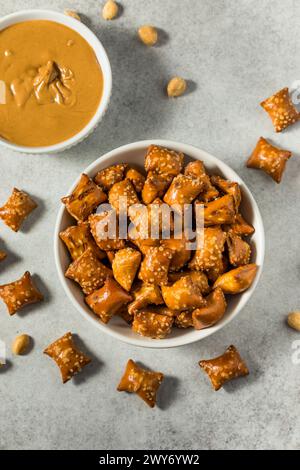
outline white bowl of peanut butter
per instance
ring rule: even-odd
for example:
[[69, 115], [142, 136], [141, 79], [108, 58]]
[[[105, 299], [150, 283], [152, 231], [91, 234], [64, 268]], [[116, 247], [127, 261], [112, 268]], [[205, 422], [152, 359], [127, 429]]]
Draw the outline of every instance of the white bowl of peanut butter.
[[20, 152], [29, 153], [54, 153], [62, 151], [82, 141], [96, 128], [107, 108], [111, 93], [112, 80], [110, 63], [104, 48], [92, 31], [79, 21], [61, 13], [43, 10], [27, 10], [3, 17], [0, 22], [0, 144]]

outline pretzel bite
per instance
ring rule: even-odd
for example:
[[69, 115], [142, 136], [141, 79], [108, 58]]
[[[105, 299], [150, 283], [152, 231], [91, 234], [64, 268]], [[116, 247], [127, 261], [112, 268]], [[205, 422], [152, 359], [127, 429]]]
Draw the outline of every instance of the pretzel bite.
[[213, 185], [209, 176], [206, 172], [203, 162], [197, 160], [189, 163], [188, 164], [185, 169], [184, 174], [190, 176], [201, 179], [204, 184], [204, 188], [199, 197], [199, 201], [208, 202], [218, 197], [219, 196], [219, 192]]
[[291, 151], [283, 150], [270, 144], [268, 141], [261, 137], [258, 142], [253, 152], [249, 158], [247, 162], [247, 168], [261, 169], [270, 176], [276, 183], [280, 183], [288, 160], [292, 155]]
[[200, 290], [202, 295], [207, 295], [210, 291], [210, 287], [208, 283], [208, 279], [206, 274], [204, 272], [198, 271], [194, 271], [186, 270], [188, 271], [169, 273], [169, 282], [174, 283], [180, 279], [187, 276], [191, 278], [193, 282]]
[[112, 316], [118, 313], [122, 308], [125, 305], [132, 301], [132, 296], [127, 293], [115, 280], [111, 278], [107, 278], [103, 287], [93, 292], [85, 298], [86, 302], [95, 314], [99, 316], [103, 323], [108, 323]]
[[206, 227], [208, 226], [224, 224], [230, 224], [234, 223], [235, 219], [236, 212], [235, 207], [235, 201], [231, 195], [226, 195], [205, 204], [204, 209], [204, 224]]
[[111, 276], [112, 274], [111, 270], [101, 263], [91, 248], [89, 248], [78, 258], [72, 262], [65, 273], [66, 277], [78, 283], [81, 287], [86, 296], [103, 285], [105, 280], [107, 276]]
[[129, 207], [135, 204], [139, 204], [139, 200], [133, 185], [129, 179], [126, 179], [114, 184], [110, 190], [108, 195], [109, 199], [109, 202], [116, 212], [118, 214], [127, 210], [128, 212]]
[[236, 215], [234, 223], [229, 226], [224, 226], [224, 229], [229, 230], [235, 234], [241, 236], [248, 236], [252, 235], [255, 231], [254, 227], [246, 221], [240, 213], [236, 214]]
[[193, 283], [192, 279], [188, 276], [184, 276], [173, 284], [172, 286], [162, 286], [162, 295], [165, 302], [168, 308], [172, 310], [177, 310], [182, 311], [204, 306], [206, 302], [205, 301], [198, 286]]
[[211, 179], [212, 184], [218, 188], [222, 193], [227, 194], [232, 196], [234, 200], [236, 209], [237, 211], [239, 207], [241, 202], [241, 192], [240, 187], [238, 183], [229, 181], [224, 179], [219, 176], [212, 176]]
[[122, 181], [124, 178], [126, 168], [127, 169], [128, 165], [124, 163], [113, 165], [98, 172], [95, 177], [94, 182], [98, 185], [105, 191], [109, 191], [115, 183]]
[[154, 339], [163, 339], [170, 334], [174, 319], [169, 315], [158, 314], [150, 308], [149, 308], [138, 311], [138, 312], [134, 314], [134, 319], [132, 325], [132, 330], [136, 333], [140, 335]]
[[85, 366], [91, 362], [91, 359], [88, 357], [77, 348], [74, 342], [72, 333], [69, 332], [51, 344], [44, 350], [44, 354], [45, 354], [52, 358], [56, 363], [60, 370], [63, 384], [71, 379], [75, 375], [81, 371]]
[[143, 202], [147, 205], [151, 203], [158, 197], [160, 198], [163, 197], [173, 178], [173, 175], [161, 175], [151, 171], [152, 172], [148, 172], [146, 180], [141, 193]]
[[153, 284], [147, 284], [143, 283], [141, 287], [137, 291], [133, 293], [134, 297], [134, 301], [128, 306], [128, 312], [132, 315], [150, 304], [154, 304], [156, 305], [163, 304], [163, 300], [160, 289], [157, 285]]
[[203, 235], [204, 233], [203, 247], [197, 249], [192, 259], [189, 264], [189, 268], [192, 270], [204, 271], [209, 270], [213, 268], [219, 267], [220, 263], [222, 259], [222, 254], [224, 250], [224, 246], [226, 238], [226, 233], [222, 231], [221, 226], [210, 227], [204, 228]]
[[144, 238], [144, 236], [139, 234], [139, 232], [133, 227], [129, 229], [128, 233], [128, 237], [131, 242], [135, 245], [136, 245], [143, 255], [147, 254], [151, 248], [160, 246], [160, 241], [159, 239], [151, 238]]
[[187, 248], [188, 241], [183, 235], [183, 238], [179, 239], [172, 238], [168, 239], [161, 240], [161, 246], [169, 248], [173, 252], [173, 256], [170, 264], [169, 271], [172, 272], [180, 270], [189, 260], [191, 256], [191, 250]]
[[126, 173], [126, 177], [129, 181], [130, 180], [134, 187], [136, 192], [139, 193], [141, 192], [145, 183], [145, 177], [137, 170], [133, 168], [129, 168]]
[[214, 284], [213, 288], [220, 287], [225, 294], [237, 294], [242, 292], [249, 288], [253, 282], [255, 278], [257, 270], [257, 264], [252, 263], [237, 268], [227, 272], [222, 275], [218, 278]]
[[13, 188], [12, 194], [10, 196], [5, 205], [0, 208], [0, 217], [4, 222], [8, 226], [14, 231], [17, 232], [20, 228], [24, 221], [28, 216], [37, 206], [36, 202], [25, 192], [17, 189], [18, 188]]
[[141, 267], [138, 275], [139, 279], [146, 283], [155, 284], [160, 286], [168, 284], [168, 273], [170, 264], [173, 256], [173, 252], [169, 249], [162, 246], [157, 247], [152, 247], [147, 251], [141, 264]]
[[246, 364], [241, 357], [235, 346], [231, 345], [227, 349], [223, 355], [209, 360], [203, 360], [199, 362], [200, 367], [207, 373], [214, 389], [217, 391], [227, 382], [233, 379], [244, 376], [248, 375], [249, 371]]
[[123, 391], [131, 393], [135, 393], [144, 400], [146, 404], [152, 408], [156, 405], [156, 395], [164, 377], [162, 373], [158, 372], [154, 372], [143, 369], [137, 365], [134, 361], [130, 359], [127, 364], [125, 372], [117, 388], [118, 391]]
[[181, 152], [179, 152], [165, 148], [155, 145], [151, 145], [148, 149], [145, 159], [145, 169], [148, 173], [152, 171], [158, 174], [176, 176], [183, 170], [184, 154]]
[[235, 266], [239, 266], [248, 264], [250, 260], [251, 253], [251, 249], [250, 245], [239, 236], [233, 233], [234, 232], [229, 232], [227, 236], [227, 241], [229, 260], [231, 265]]
[[12, 315], [27, 305], [31, 304], [36, 303], [43, 300], [43, 296], [34, 284], [33, 280], [31, 276], [30, 272], [26, 271], [22, 277], [19, 280], [0, 286], [0, 296], [5, 303], [7, 307], [9, 315]]
[[92, 250], [99, 259], [103, 259], [106, 253], [99, 249], [94, 240], [91, 234], [88, 222], [79, 222], [78, 224], [73, 226], [69, 226], [66, 230], [62, 231], [59, 235], [61, 239], [65, 244], [69, 252], [72, 259], [74, 260], [78, 258], [85, 252], [87, 248], [91, 248]]
[[120, 250], [116, 252], [112, 265], [113, 275], [116, 280], [126, 291], [130, 291], [133, 282], [136, 274], [139, 268], [141, 261], [141, 253], [138, 251], [128, 247]]
[[[90, 226], [91, 232], [95, 241], [99, 248], [105, 251], [117, 250], [125, 247], [125, 240], [118, 237], [119, 231], [118, 222], [115, 211], [108, 211], [97, 214], [93, 214], [89, 217], [88, 221]], [[109, 229], [111, 229], [112, 233], [109, 233]]]
[[152, 239], [154, 240], [162, 238], [166, 232], [169, 237], [171, 231], [174, 229], [174, 221], [172, 211], [160, 198], [156, 198], [153, 202], [148, 205], [140, 204], [129, 207], [128, 214], [130, 219], [134, 226], [129, 229], [131, 236], [135, 235], [139, 239]]
[[204, 307], [195, 309], [192, 313], [192, 322], [194, 327], [198, 330], [210, 327], [219, 322], [224, 315], [227, 307], [226, 300], [223, 292], [221, 288], [215, 288], [206, 298], [206, 304]]
[[186, 175], [180, 174], [174, 178], [163, 199], [169, 206], [182, 208], [186, 204], [190, 204], [200, 193], [204, 188], [204, 183], [202, 179]]
[[107, 200], [107, 197], [100, 187], [95, 184], [86, 174], [82, 174], [79, 182], [75, 188], [71, 195], [62, 198], [61, 200], [65, 205], [68, 212], [78, 221], [85, 221], [88, 217], [99, 205]]
[[178, 328], [184, 329], [189, 328], [193, 326], [192, 313], [192, 312], [187, 310], [180, 313], [176, 316], [175, 321], [175, 326]]
[[210, 282], [214, 283], [221, 275], [227, 271], [229, 267], [229, 263], [227, 258], [228, 257], [223, 254], [223, 256], [216, 261], [215, 265], [206, 271], [207, 276]]
[[0, 262], [4, 260], [7, 256], [7, 254], [2, 250], [0, 250]]
[[276, 132], [280, 132], [291, 125], [298, 121], [300, 115], [297, 110], [294, 106], [291, 99], [289, 95], [289, 89], [286, 87], [276, 93], [264, 101], [260, 103], [271, 119]]

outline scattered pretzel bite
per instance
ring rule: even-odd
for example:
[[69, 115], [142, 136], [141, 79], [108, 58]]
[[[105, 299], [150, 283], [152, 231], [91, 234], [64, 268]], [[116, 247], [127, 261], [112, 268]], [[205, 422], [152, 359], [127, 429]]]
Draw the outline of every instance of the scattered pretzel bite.
[[178, 271], [190, 260], [191, 254], [191, 250], [187, 248], [188, 240], [184, 237], [180, 239], [171, 238], [169, 239], [165, 239], [161, 241], [161, 246], [166, 247], [173, 251], [173, 256], [169, 268], [170, 272]]
[[5, 303], [8, 309], [9, 314], [12, 315], [27, 305], [31, 304], [36, 303], [43, 300], [43, 296], [34, 284], [30, 272], [26, 271], [22, 277], [19, 280], [0, 286], [0, 296]]
[[202, 161], [195, 161], [189, 162], [185, 169], [184, 174], [190, 176], [201, 179], [204, 184], [204, 188], [199, 196], [199, 200], [204, 202], [208, 202], [218, 197], [219, 195], [219, 191], [213, 185], [209, 176], [206, 172], [205, 167]]
[[114, 184], [110, 190], [108, 195], [109, 199], [109, 202], [116, 212], [118, 214], [123, 211], [128, 210], [130, 206], [135, 204], [139, 204], [139, 200], [134, 187], [132, 183], [128, 178]]
[[111, 276], [112, 274], [111, 270], [101, 263], [91, 248], [87, 248], [87, 250], [78, 258], [72, 262], [65, 273], [66, 277], [78, 283], [81, 287], [85, 295], [87, 295], [91, 293], [103, 285], [107, 276]]
[[66, 230], [62, 231], [59, 235], [61, 239], [65, 244], [73, 260], [78, 258], [85, 252], [87, 248], [91, 248], [92, 250], [99, 259], [103, 259], [106, 253], [99, 249], [94, 240], [91, 234], [88, 222], [79, 222], [78, 224], [73, 226], [69, 226]]
[[141, 253], [133, 248], [127, 247], [116, 252], [112, 265], [113, 275], [116, 280], [126, 291], [130, 291], [133, 282], [140, 265], [141, 261]]
[[163, 339], [169, 334], [170, 334], [174, 319], [173, 316], [162, 314], [156, 313], [155, 309], [152, 310], [149, 306], [149, 308], [141, 310], [134, 314], [134, 319], [132, 325], [132, 330], [136, 333], [143, 336], [150, 337], [154, 339]]
[[173, 284], [172, 286], [162, 286], [162, 295], [165, 302], [168, 308], [172, 310], [178, 310], [180, 311], [193, 309], [199, 307], [203, 307], [206, 303], [202, 296], [201, 291], [197, 285], [193, 283], [192, 279], [188, 276], [184, 276]]
[[159, 388], [163, 380], [164, 376], [161, 372], [154, 372], [143, 369], [137, 365], [134, 361], [130, 359], [127, 364], [125, 372], [117, 388], [118, 391], [123, 391], [131, 393], [135, 393], [141, 398], [152, 408], [156, 405], [156, 395]]
[[237, 235], [244, 236], [248, 236], [252, 235], [255, 231], [254, 227], [246, 221], [240, 213], [236, 214], [236, 215], [234, 223], [228, 226], [224, 226], [224, 229], [229, 230], [235, 234]]
[[203, 360], [199, 362], [200, 367], [207, 373], [211, 381], [213, 388], [217, 391], [227, 382], [233, 379], [244, 376], [248, 375], [249, 373], [248, 367], [241, 357], [235, 346], [231, 345], [227, 349], [223, 355], [209, 360]]
[[180, 313], [176, 316], [175, 321], [175, 326], [179, 328], [184, 329], [188, 328], [193, 327], [192, 312], [187, 310]]
[[297, 110], [293, 104], [291, 99], [289, 95], [289, 89], [286, 87], [276, 93], [272, 96], [260, 103], [263, 108], [269, 115], [273, 123], [276, 132], [280, 132], [291, 125], [298, 121], [300, 116], [299, 112]]
[[128, 312], [132, 315], [150, 304], [154, 304], [156, 305], [163, 304], [163, 300], [160, 289], [157, 285], [153, 284], [149, 284], [143, 283], [139, 289], [133, 293], [134, 297], [134, 301], [128, 305]]
[[[114, 211], [105, 211], [105, 212], [90, 215], [88, 220], [90, 227], [92, 235], [95, 241], [99, 248], [105, 251], [117, 250], [125, 247], [125, 243], [124, 239], [120, 239], [118, 234], [119, 232], [118, 221]], [[112, 231], [113, 226], [115, 229], [114, 233], [108, 233], [110, 228]]]
[[239, 266], [248, 264], [250, 260], [251, 253], [251, 249], [250, 245], [239, 236], [230, 231], [227, 236], [227, 241], [229, 260], [231, 265], [235, 266]]
[[235, 203], [234, 198], [230, 195], [226, 195], [205, 204], [204, 209], [204, 225], [207, 226], [217, 225], [224, 224], [232, 224], [235, 220], [236, 211], [235, 208]]
[[252, 154], [249, 158], [247, 162], [247, 167], [249, 168], [260, 169], [264, 171], [272, 178], [275, 182], [280, 183], [288, 160], [293, 154], [289, 151], [278, 148], [270, 144], [267, 140], [262, 137], [261, 136]]
[[100, 187], [95, 184], [86, 174], [82, 174], [79, 182], [75, 188], [71, 195], [62, 198], [61, 200], [65, 205], [68, 212], [78, 221], [85, 221], [88, 217], [99, 205], [107, 200], [107, 197]]
[[252, 264], [248, 264], [229, 271], [225, 273], [218, 278], [214, 284], [213, 288], [220, 287], [225, 294], [237, 294], [242, 292], [249, 288], [253, 282], [255, 278], [258, 266], [253, 263]]
[[115, 280], [111, 278], [107, 278], [103, 287], [93, 292], [85, 298], [86, 302], [95, 314], [99, 316], [103, 323], [108, 323], [112, 316], [116, 314], [121, 310], [123, 306], [132, 301], [132, 296], [127, 293]]
[[175, 207], [177, 206], [182, 207], [186, 204], [190, 204], [200, 193], [204, 188], [204, 184], [202, 179], [187, 175], [180, 174], [174, 178], [163, 199], [169, 206]]
[[4, 222], [8, 226], [14, 231], [17, 232], [21, 226], [24, 221], [28, 216], [37, 206], [36, 202], [24, 191], [22, 191], [14, 187], [12, 193], [5, 204], [5, 205], [0, 208], [0, 217]]
[[145, 177], [137, 170], [133, 168], [129, 168], [127, 172], [126, 173], [126, 178], [130, 180], [134, 187], [136, 192], [139, 193], [141, 192], [145, 183]]
[[155, 284], [160, 286], [168, 284], [168, 273], [173, 254], [172, 250], [161, 246], [157, 247], [152, 247], [147, 251], [141, 264], [141, 267], [138, 275], [139, 279], [146, 283]]
[[239, 207], [241, 202], [241, 190], [239, 184], [235, 182], [229, 181], [224, 179], [219, 176], [213, 176], [215, 175], [211, 176], [211, 181], [214, 186], [224, 193], [232, 196], [234, 200], [236, 209], [237, 211]]
[[206, 298], [206, 304], [204, 307], [195, 309], [192, 313], [192, 323], [194, 327], [198, 330], [210, 327], [219, 322], [224, 315], [226, 310], [226, 300], [223, 292], [221, 288], [215, 288]]
[[198, 271], [194, 271], [186, 270], [188, 271], [178, 272], [170, 272], [169, 275], [169, 279], [170, 283], [174, 283], [183, 277], [187, 276], [191, 278], [193, 282], [200, 290], [202, 295], [205, 295], [209, 293], [211, 289], [208, 283], [208, 279], [206, 274], [204, 272]]
[[179, 152], [165, 148], [155, 145], [150, 145], [147, 152], [145, 159], [145, 168], [146, 172], [153, 171], [158, 174], [176, 176], [183, 170], [184, 154], [181, 152]]
[[7, 256], [7, 254], [2, 250], [0, 250], [0, 262], [4, 260]]
[[224, 248], [226, 237], [226, 233], [222, 231], [221, 226], [205, 227], [203, 233], [203, 246], [197, 249], [192, 259], [189, 264], [189, 269], [194, 270], [205, 271], [214, 268], [219, 267], [220, 262], [222, 259], [222, 255]]
[[91, 362], [91, 359], [88, 357], [77, 348], [74, 342], [72, 333], [68, 332], [60, 338], [51, 344], [44, 350], [44, 354], [45, 354], [52, 358], [56, 363], [60, 370], [63, 384], [71, 379], [75, 375], [81, 371], [85, 366]]
[[125, 176], [125, 172], [128, 166], [126, 163], [122, 163], [120, 164], [116, 164], [99, 171], [94, 178], [94, 182], [98, 185], [105, 191], [109, 191], [115, 183], [119, 182], [123, 180]]

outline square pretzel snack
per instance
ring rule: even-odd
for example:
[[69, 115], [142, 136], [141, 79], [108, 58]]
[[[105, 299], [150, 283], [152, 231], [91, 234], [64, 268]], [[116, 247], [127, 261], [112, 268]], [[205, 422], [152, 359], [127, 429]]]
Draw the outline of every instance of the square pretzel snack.
[[146, 404], [152, 408], [156, 405], [156, 400], [157, 392], [163, 380], [164, 376], [161, 372], [154, 372], [146, 370], [140, 367], [131, 359], [130, 359], [127, 364], [125, 372], [117, 388], [118, 391], [124, 391], [130, 393], [135, 393], [144, 400]]
[[29, 271], [26, 271], [22, 277], [16, 281], [0, 286], [0, 296], [5, 303], [7, 307], [9, 314], [12, 315], [24, 307], [30, 304], [36, 303], [43, 300], [43, 296], [34, 284], [33, 280]]
[[273, 123], [276, 132], [280, 132], [291, 125], [295, 123], [299, 120], [300, 115], [299, 113], [293, 104], [289, 94], [289, 90], [287, 87], [282, 89], [273, 95], [262, 102], [261, 101], [261, 105], [264, 109], [269, 115]]
[[56, 363], [60, 370], [63, 384], [71, 379], [75, 375], [81, 371], [85, 366], [91, 362], [91, 359], [88, 357], [77, 348], [74, 342], [73, 336], [71, 332], [67, 332], [67, 333], [48, 346], [44, 351], [44, 353], [53, 359]]
[[[227, 307], [227, 295], [237, 294], [249, 287], [254, 280], [257, 268], [251, 261], [251, 247], [249, 239], [255, 228], [242, 217], [242, 194], [239, 184], [217, 175], [208, 173], [202, 161], [190, 161], [185, 165], [185, 156], [180, 152], [152, 144], [146, 152], [144, 170], [133, 168], [122, 162], [99, 171], [93, 179], [83, 174], [72, 195], [63, 199], [69, 211], [78, 221], [60, 234], [73, 260], [65, 275], [79, 284], [90, 309], [103, 323], [123, 319], [123, 328], [131, 328], [134, 333], [150, 338], [162, 340], [172, 333], [172, 328], [209, 328], [222, 319]], [[182, 206], [190, 203], [190, 224], [183, 224]], [[101, 201], [108, 200], [111, 205], [107, 208], [100, 207]], [[126, 206], [121, 206], [121, 198], [127, 196]], [[204, 226], [199, 232], [199, 213]]]
[[28, 216], [37, 206], [36, 202], [24, 191], [14, 188], [11, 195], [7, 201], [5, 205], [0, 208], [0, 217], [4, 222], [8, 226], [17, 233], [24, 221]]

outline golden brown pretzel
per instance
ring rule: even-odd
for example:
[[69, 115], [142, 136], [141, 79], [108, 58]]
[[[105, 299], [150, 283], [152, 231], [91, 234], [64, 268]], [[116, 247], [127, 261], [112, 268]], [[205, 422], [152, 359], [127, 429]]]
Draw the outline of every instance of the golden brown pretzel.
[[[105, 212], [90, 215], [88, 220], [90, 227], [92, 235], [95, 241], [99, 248], [105, 251], [117, 250], [125, 247], [125, 243], [124, 239], [119, 239], [119, 231], [118, 220], [116, 219], [116, 215], [114, 211], [105, 211]], [[115, 228], [114, 233], [110, 235], [108, 231], [110, 227]]]
[[243, 265], [248, 264], [250, 261], [251, 253], [251, 249], [250, 245], [239, 236], [231, 231], [228, 232], [227, 239], [228, 252], [230, 264], [237, 267]]
[[161, 339], [165, 338], [169, 334], [170, 334], [174, 319], [173, 316], [164, 314], [157, 313], [156, 309], [148, 307], [139, 311], [134, 314], [134, 318], [132, 326], [132, 330], [136, 333], [141, 335], [155, 339]]
[[137, 170], [133, 168], [129, 168], [126, 173], [126, 178], [130, 180], [134, 187], [136, 192], [139, 193], [141, 192], [145, 183], [145, 177]]
[[234, 198], [229, 194], [224, 196], [207, 203], [204, 206], [204, 223], [205, 227], [210, 226], [224, 224], [232, 224], [235, 220], [236, 211]]
[[36, 202], [24, 191], [18, 190], [17, 188], [13, 188], [12, 194], [10, 196], [5, 205], [0, 208], [0, 217], [4, 222], [8, 226], [14, 231], [17, 232], [21, 226], [24, 221], [28, 216], [37, 206]]
[[170, 286], [162, 286], [162, 295], [166, 305], [169, 309], [182, 311], [200, 307], [203, 307], [206, 303], [202, 296], [201, 291], [197, 285], [193, 282], [191, 276], [185, 276], [180, 279]]
[[34, 284], [30, 272], [26, 271], [22, 277], [16, 281], [0, 286], [0, 296], [5, 303], [8, 309], [9, 314], [12, 315], [16, 313], [17, 311], [30, 304], [36, 303], [43, 300], [44, 297]]
[[219, 176], [212, 176], [211, 179], [212, 184], [218, 188], [218, 189], [224, 193], [232, 196], [234, 200], [236, 210], [238, 210], [241, 202], [241, 192], [239, 184], [235, 182], [229, 181], [224, 179]]
[[187, 276], [191, 278], [194, 284], [199, 288], [202, 295], [205, 295], [209, 293], [211, 289], [208, 283], [208, 279], [206, 274], [204, 272], [187, 270], [188, 271], [176, 272], [170, 272], [169, 275], [169, 279], [170, 283], [174, 283], [183, 277]]
[[189, 163], [188, 164], [185, 169], [184, 174], [198, 178], [202, 180], [204, 184], [204, 188], [199, 196], [199, 200], [204, 202], [208, 202], [218, 197], [219, 195], [219, 191], [213, 185], [209, 176], [206, 172], [203, 162], [197, 160]]
[[116, 280], [126, 291], [130, 291], [137, 272], [139, 268], [141, 261], [141, 253], [133, 248], [127, 247], [116, 252], [112, 264], [113, 275]]
[[222, 254], [224, 250], [224, 246], [226, 238], [226, 233], [222, 231], [221, 226], [214, 226], [210, 227], [204, 228], [203, 235], [203, 247], [197, 249], [192, 259], [189, 264], [189, 268], [193, 270], [205, 271], [214, 268], [219, 268], [220, 262], [222, 262]]
[[141, 267], [138, 275], [139, 279], [146, 283], [155, 284], [160, 286], [168, 284], [168, 274], [169, 268], [173, 255], [172, 250], [160, 246], [158, 247], [152, 247], [147, 251], [141, 264]]
[[91, 248], [99, 259], [103, 259], [105, 256], [105, 252], [99, 249], [94, 240], [91, 234], [90, 229], [88, 222], [80, 222], [76, 225], [70, 226], [59, 234], [60, 238], [65, 244], [73, 260], [79, 258], [84, 252], [87, 248]]
[[128, 306], [128, 312], [132, 315], [150, 304], [158, 305], [163, 303], [163, 300], [160, 289], [157, 285], [153, 284], [147, 284], [143, 283], [139, 289], [133, 293], [134, 297], [134, 301]]
[[295, 108], [289, 95], [289, 90], [287, 87], [282, 89], [273, 95], [262, 102], [261, 101], [261, 105], [269, 115], [273, 123], [276, 132], [280, 132], [292, 124], [298, 121], [300, 115], [296, 108]]
[[114, 184], [110, 190], [108, 196], [109, 202], [118, 215], [120, 212], [124, 212], [129, 209], [130, 206], [139, 203], [138, 197], [134, 187], [131, 181], [127, 178], [123, 180]]
[[258, 268], [256, 264], [252, 263], [253, 264], [248, 264], [229, 271], [223, 274], [218, 278], [214, 284], [214, 288], [219, 287], [222, 289], [225, 294], [237, 294], [242, 292], [249, 288], [253, 282], [255, 278], [256, 274]]
[[116, 164], [99, 171], [96, 175], [94, 179], [95, 183], [101, 187], [105, 191], [109, 191], [114, 184], [123, 180], [124, 178], [126, 168], [127, 169], [128, 165], [124, 163]]
[[227, 304], [226, 305], [226, 300], [222, 289], [217, 287], [206, 298], [206, 305], [201, 308], [195, 309], [192, 313], [192, 323], [194, 327], [198, 330], [206, 328], [212, 326], [222, 319], [225, 313]]
[[239, 213], [237, 214], [236, 214], [234, 222], [230, 225], [226, 226], [224, 226], [224, 230], [229, 230], [235, 234], [237, 235], [244, 236], [248, 236], [252, 235], [255, 231], [254, 227], [246, 221], [240, 213]]
[[193, 176], [180, 174], [174, 178], [165, 195], [163, 199], [165, 203], [172, 207], [177, 208], [182, 208], [185, 204], [189, 204], [205, 189], [205, 185], [202, 179]]

